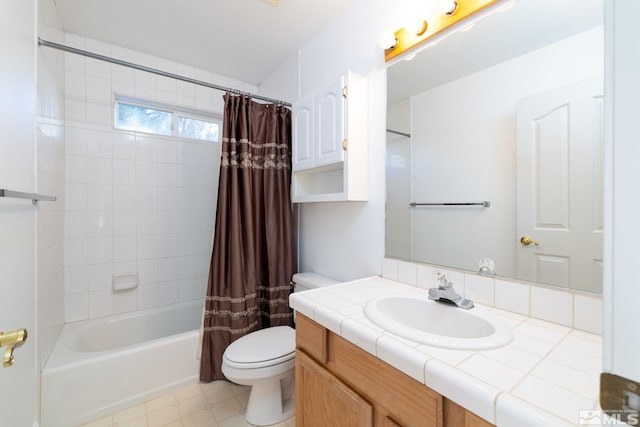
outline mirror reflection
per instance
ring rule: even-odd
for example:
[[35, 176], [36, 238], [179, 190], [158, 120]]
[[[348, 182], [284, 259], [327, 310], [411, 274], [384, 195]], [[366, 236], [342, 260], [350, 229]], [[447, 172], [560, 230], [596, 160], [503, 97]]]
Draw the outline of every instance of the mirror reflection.
[[602, 292], [602, 183], [603, 33], [602, 0], [519, 0], [506, 11], [489, 16], [474, 25], [422, 50], [411, 61], [401, 61], [388, 68], [386, 256], [473, 271], [482, 270], [502, 276], [591, 292]]

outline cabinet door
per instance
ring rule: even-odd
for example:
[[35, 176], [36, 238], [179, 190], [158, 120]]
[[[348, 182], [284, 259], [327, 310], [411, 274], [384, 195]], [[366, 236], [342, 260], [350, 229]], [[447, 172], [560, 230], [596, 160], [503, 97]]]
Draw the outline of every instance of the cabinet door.
[[313, 167], [313, 153], [314, 131], [313, 114], [314, 96], [311, 94], [294, 104], [292, 108], [293, 116], [292, 171], [308, 169]]
[[373, 407], [366, 401], [346, 385], [300, 350], [296, 350], [296, 427], [373, 427]]
[[315, 153], [314, 166], [321, 166], [344, 161], [344, 152], [342, 143], [345, 136], [345, 106], [346, 100], [343, 96], [343, 89], [345, 86], [345, 80], [343, 75], [329, 85], [316, 92], [314, 105], [315, 113]]

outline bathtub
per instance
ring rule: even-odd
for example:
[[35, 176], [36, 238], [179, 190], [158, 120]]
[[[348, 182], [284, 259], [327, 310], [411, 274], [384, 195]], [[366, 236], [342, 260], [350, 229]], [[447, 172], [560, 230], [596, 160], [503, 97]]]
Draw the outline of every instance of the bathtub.
[[198, 338], [203, 306], [203, 301], [199, 300], [96, 319], [66, 324], [42, 372], [41, 381], [42, 398], [41, 405], [42, 427], [68, 427], [80, 424], [156, 397], [184, 384], [197, 382], [199, 375], [199, 361], [197, 357]]

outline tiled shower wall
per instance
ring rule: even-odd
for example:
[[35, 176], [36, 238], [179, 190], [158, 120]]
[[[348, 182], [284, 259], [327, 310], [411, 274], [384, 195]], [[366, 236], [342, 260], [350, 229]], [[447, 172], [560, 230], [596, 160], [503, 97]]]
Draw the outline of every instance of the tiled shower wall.
[[[211, 89], [71, 54], [65, 53], [66, 98], [65, 267], [65, 318], [69, 322], [202, 298], [205, 296], [212, 242], [220, 151], [220, 143], [201, 142], [113, 129], [113, 112], [114, 94], [222, 115], [222, 93]], [[256, 93], [256, 87], [170, 61], [67, 33], [64, 40], [67, 45], [197, 79]], [[112, 291], [112, 275], [137, 272], [139, 285], [135, 290]]]

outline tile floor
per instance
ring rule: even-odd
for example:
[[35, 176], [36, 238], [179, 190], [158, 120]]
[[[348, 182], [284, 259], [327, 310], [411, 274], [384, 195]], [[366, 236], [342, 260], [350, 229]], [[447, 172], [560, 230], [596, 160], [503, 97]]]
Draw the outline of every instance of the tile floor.
[[[176, 390], [163, 396], [153, 399], [83, 425], [78, 427], [249, 427], [252, 425], [245, 421], [244, 416], [249, 394], [249, 387], [237, 385], [226, 381], [215, 381], [211, 383], [195, 383]], [[295, 416], [283, 422], [274, 427], [295, 427]]]

